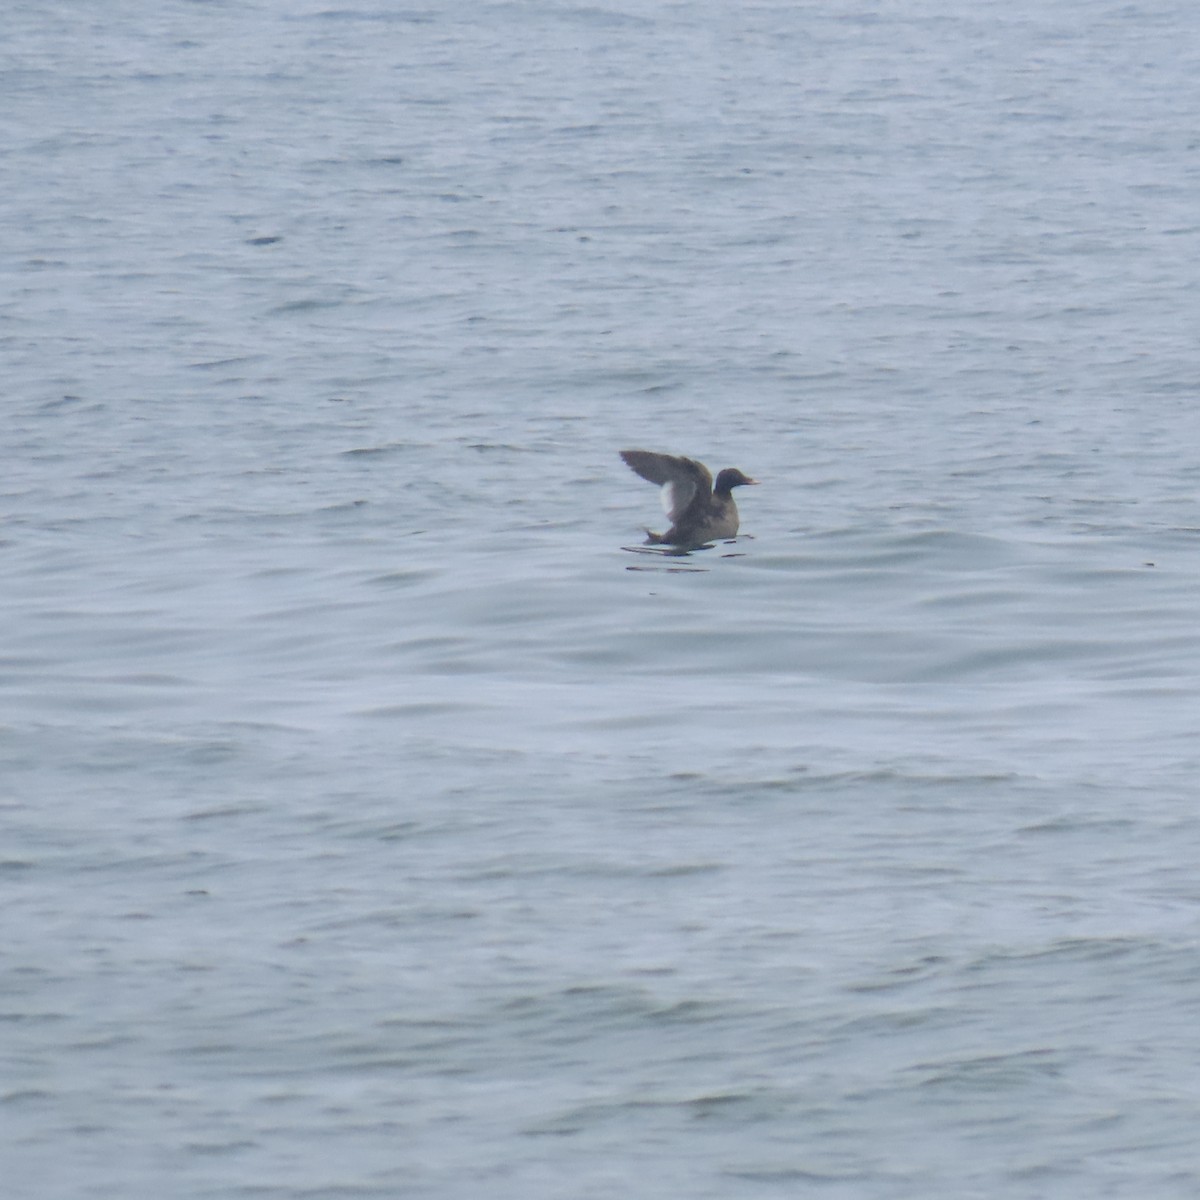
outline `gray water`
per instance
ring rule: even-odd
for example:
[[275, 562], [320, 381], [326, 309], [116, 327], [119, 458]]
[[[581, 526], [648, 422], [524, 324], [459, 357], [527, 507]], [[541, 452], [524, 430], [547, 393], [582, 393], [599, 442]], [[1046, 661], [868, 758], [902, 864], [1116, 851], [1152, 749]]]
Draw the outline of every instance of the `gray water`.
[[[0, 828], [0, 1164], [13, 1200], [280, 1197], [679, 1198], [1188, 1197], [1200, 1188], [1200, 747], [1200, 360], [1198, 338], [1200, 10], [1181, 2], [569, 3], [108, 2], [15, 1], [0, 46], [0, 412]], [[626, 445], [684, 453], [764, 479], [741, 496], [742, 537], [684, 557], [634, 553], [658, 500], [615, 456]]]

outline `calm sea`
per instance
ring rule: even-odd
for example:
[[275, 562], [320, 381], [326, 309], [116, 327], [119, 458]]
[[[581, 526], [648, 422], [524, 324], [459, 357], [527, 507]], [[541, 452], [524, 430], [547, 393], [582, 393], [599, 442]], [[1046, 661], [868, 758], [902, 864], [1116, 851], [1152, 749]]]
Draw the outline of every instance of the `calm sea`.
[[[383, 3], [13, 0], [0, 47], [0, 903], [0, 1168], [6, 1200], [465, 1200], [911, 1200], [1193, 1200], [1200, 1188], [1200, 134], [1200, 9], [1184, 0], [700, 2]], [[742, 537], [684, 557], [635, 552], [658, 498], [616, 458], [629, 445], [690, 455], [764, 480], [741, 493]]]

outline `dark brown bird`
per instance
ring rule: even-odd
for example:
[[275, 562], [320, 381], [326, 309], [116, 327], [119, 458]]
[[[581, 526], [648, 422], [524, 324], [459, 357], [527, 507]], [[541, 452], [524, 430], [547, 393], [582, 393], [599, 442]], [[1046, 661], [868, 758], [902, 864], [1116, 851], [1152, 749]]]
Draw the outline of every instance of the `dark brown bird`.
[[694, 548], [711, 541], [735, 537], [739, 527], [739, 514], [731, 493], [734, 487], [758, 483], [735, 468], [725, 468], [718, 474], [715, 485], [708, 469], [700, 462], [684, 457], [633, 449], [620, 451], [621, 458], [637, 474], [648, 481], [661, 485], [661, 501], [672, 525], [664, 534], [648, 532], [647, 544], [673, 545], [682, 548]]

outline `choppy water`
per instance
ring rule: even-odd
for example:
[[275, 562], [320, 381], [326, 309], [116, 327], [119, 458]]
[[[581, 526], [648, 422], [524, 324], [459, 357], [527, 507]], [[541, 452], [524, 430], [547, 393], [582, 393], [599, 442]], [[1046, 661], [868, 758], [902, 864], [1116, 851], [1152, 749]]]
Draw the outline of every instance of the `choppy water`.
[[[943, 4], [566, 4], [113, 3], [94, 13], [49, 0], [10, 8], [2, 55], [1, 558], [0, 1131], [6, 1197], [411, 1197], [1189, 1197], [1200, 1183], [1200, 971], [1198, 362], [1200, 15], [1185, 3]], [[691, 454], [766, 480], [742, 499], [743, 538], [679, 560], [631, 554], [657, 500], [615, 457], [628, 444]]]

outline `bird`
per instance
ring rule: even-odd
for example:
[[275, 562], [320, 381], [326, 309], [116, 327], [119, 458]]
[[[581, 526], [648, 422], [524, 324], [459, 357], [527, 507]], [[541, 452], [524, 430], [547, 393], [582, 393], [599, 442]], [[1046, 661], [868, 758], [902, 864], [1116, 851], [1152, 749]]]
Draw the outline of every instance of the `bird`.
[[735, 467], [720, 470], [714, 486], [711, 474], [704, 464], [690, 458], [636, 449], [620, 450], [620, 457], [639, 476], [661, 486], [661, 502], [672, 524], [665, 533], [660, 534], [647, 530], [647, 544], [673, 546], [684, 549], [695, 548], [715, 540], [735, 537], [739, 527], [739, 514], [731, 492], [734, 487], [758, 484]]

